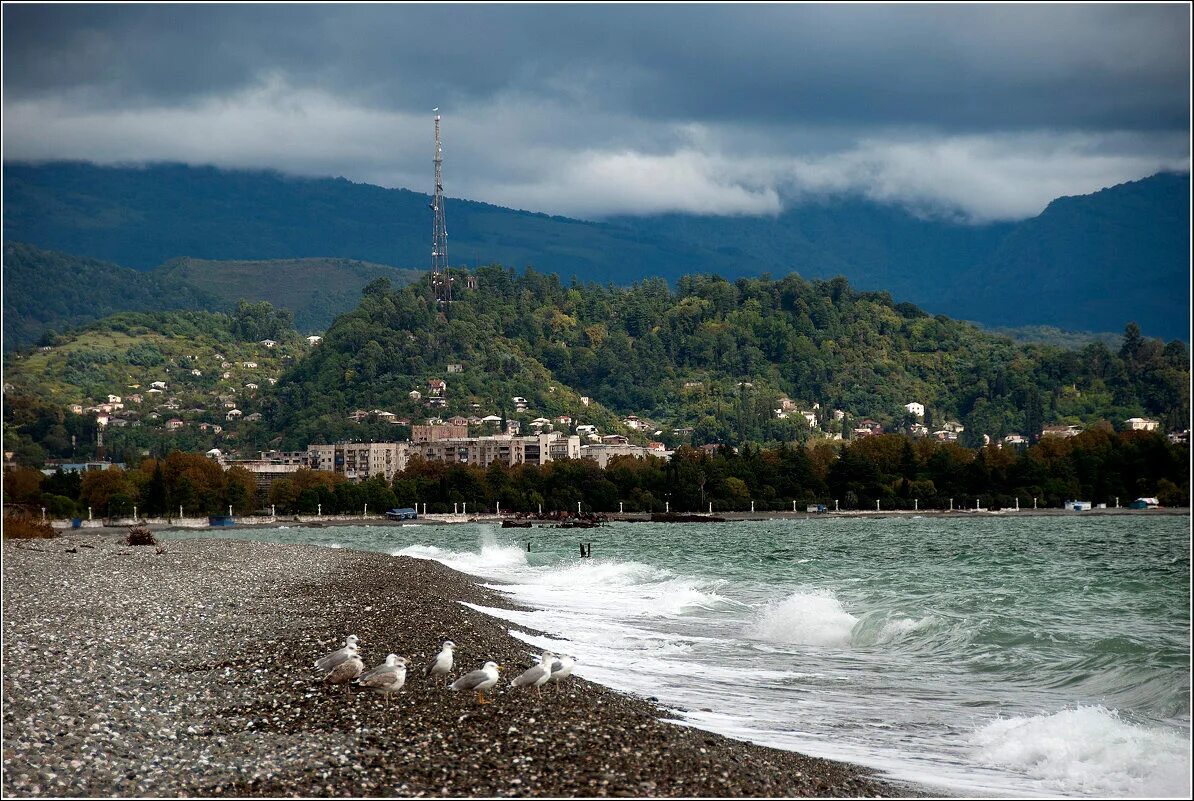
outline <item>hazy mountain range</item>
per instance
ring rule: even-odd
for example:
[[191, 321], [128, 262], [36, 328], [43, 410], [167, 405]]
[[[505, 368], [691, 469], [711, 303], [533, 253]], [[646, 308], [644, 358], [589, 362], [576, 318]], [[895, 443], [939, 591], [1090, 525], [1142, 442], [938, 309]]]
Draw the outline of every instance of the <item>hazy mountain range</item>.
[[[888, 290], [897, 301], [913, 301], [930, 311], [994, 326], [1044, 325], [1086, 331], [1118, 331], [1132, 319], [1150, 336], [1189, 338], [1189, 175], [1164, 173], [1081, 197], [1058, 198], [1036, 217], [1016, 223], [977, 224], [916, 215], [896, 206], [847, 197], [793, 204], [777, 217], [726, 217], [671, 214], [591, 222], [514, 210], [466, 200], [448, 201], [449, 253], [454, 264], [500, 263], [592, 281], [625, 284], [654, 275], [673, 281], [682, 274], [713, 273], [728, 277], [795, 272], [807, 277], [845, 276], [861, 289]], [[427, 195], [328, 178], [298, 178], [265, 171], [226, 170], [170, 164], [141, 167], [105, 167], [73, 162], [4, 165], [4, 238], [146, 271], [183, 257], [188, 285], [220, 297], [234, 294], [232, 279], [205, 260], [235, 260], [241, 273], [257, 270], [245, 260], [347, 259], [371, 262], [369, 273], [386, 264], [420, 271], [429, 265], [430, 221]], [[347, 300], [330, 296], [348, 289], [309, 264], [298, 283], [316, 276], [316, 286], [292, 290], [322, 307], [299, 324], [321, 322]]]

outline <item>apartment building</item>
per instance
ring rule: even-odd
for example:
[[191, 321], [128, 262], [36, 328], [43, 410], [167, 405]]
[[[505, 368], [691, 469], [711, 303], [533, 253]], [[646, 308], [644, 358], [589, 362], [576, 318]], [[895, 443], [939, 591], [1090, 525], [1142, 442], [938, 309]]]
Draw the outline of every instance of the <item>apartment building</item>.
[[359, 481], [378, 475], [382, 476], [388, 483], [396, 473], [405, 469], [412, 444], [405, 442], [384, 442], [380, 443], [340, 443], [329, 445], [310, 445], [308, 449], [310, 467], [314, 469], [340, 473], [350, 480]]

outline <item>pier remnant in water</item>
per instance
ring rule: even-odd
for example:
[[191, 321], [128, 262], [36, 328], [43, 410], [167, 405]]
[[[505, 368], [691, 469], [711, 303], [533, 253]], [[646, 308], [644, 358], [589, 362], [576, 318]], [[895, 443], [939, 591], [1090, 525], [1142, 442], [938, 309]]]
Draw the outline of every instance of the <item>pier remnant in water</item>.
[[581, 558], [591, 558], [591, 543], [587, 543], [581, 542], [579, 544], [580, 550], [580, 554]]

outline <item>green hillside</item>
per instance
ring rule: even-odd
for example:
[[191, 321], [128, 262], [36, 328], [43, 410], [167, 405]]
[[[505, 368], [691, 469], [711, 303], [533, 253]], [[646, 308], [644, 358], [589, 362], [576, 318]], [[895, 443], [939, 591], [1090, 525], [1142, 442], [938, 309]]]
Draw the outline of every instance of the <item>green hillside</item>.
[[421, 273], [413, 270], [400, 270], [384, 265], [337, 258], [315, 258], [261, 261], [217, 261], [188, 258], [179, 258], [162, 265], [150, 273], [166, 282], [193, 287], [232, 304], [239, 300], [264, 301], [293, 312], [296, 327], [303, 332], [323, 331], [336, 315], [354, 307], [359, 299], [362, 288], [375, 279], [384, 276], [396, 285], [403, 285], [417, 279]]
[[[1021, 345], [906, 304], [895, 304], [886, 293], [858, 293], [843, 279], [809, 282], [793, 274], [779, 281], [691, 276], [680, 279], [676, 293], [658, 278], [624, 288], [562, 284], [557, 277], [487, 267], [477, 271], [478, 290], [461, 293], [445, 318], [437, 315], [419, 288], [392, 289], [380, 281], [367, 288], [360, 307], [336, 320], [322, 346], [283, 378], [266, 407], [266, 423], [295, 447], [323, 432], [338, 432], [344, 416], [355, 408], [381, 408], [412, 418], [428, 414], [426, 400], [408, 397], [432, 378], [448, 381], [447, 404], [437, 415], [491, 413], [515, 396], [528, 399], [527, 418], [564, 416], [635, 436], [616, 423], [616, 417], [635, 413], [671, 443], [688, 439], [673, 430], [691, 428], [692, 442], [782, 442], [835, 433], [868, 416], [892, 430], [911, 423], [903, 405], [915, 401], [928, 406], [928, 425], [961, 420], [969, 437], [1034, 434], [1051, 422], [1091, 423], [1148, 414], [1177, 424], [1188, 411], [1188, 352], [1181, 342], [1168, 345], [1133, 334], [1118, 354], [1099, 342], [1076, 351], [1041, 345]], [[815, 427], [810, 427], [799, 411], [815, 411]], [[785, 397], [795, 413], [778, 417]], [[834, 408], [847, 414], [845, 423], [833, 419]], [[463, 373], [448, 373], [448, 364], [462, 364]], [[589, 408], [578, 402], [581, 395], [593, 399]]]
[[[188, 311], [117, 314], [92, 323], [60, 339], [55, 345], [5, 354], [4, 448], [46, 457], [90, 456], [94, 449], [98, 415], [108, 417], [105, 434], [108, 453], [121, 457], [127, 450], [201, 450], [255, 443], [260, 437], [260, 424], [252, 419], [279, 375], [302, 359], [312, 347], [293, 330], [289, 314], [264, 304], [240, 304], [230, 314]], [[168, 425], [170, 420], [180, 421], [176, 428]], [[240, 412], [229, 419], [232, 408]]]
[[49, 331], [59, 331], [121, 311], [160, 311], [176, 309], [215, 310], [227, 307], [227, 303], [194, 285], [177, 282], [166, 276], [144, 273], [109, 263], [40, 249], [20, 242], [6, 241], [3, 252], [4, 314], [3, 330], [5, 351], [39, 341]]
[[176, 259], [147, 272], [9, 241], [4, 248], [4, 349], [9, 350], [39, 342], [49, 333], [60, 332], [120, 312], [150, 312], [186, 309], [219, 312], [232, 310], [240, 300], [263, 301], [292, 312], [296, 326], [304, 332], [323, 331], [336, 315], [356, 307], [363, 286], [383, 275], [399, 286], [414, 280], [419, 273], [371, 263], [335, 258], [318, 258], [260, 261], [211, 261], [188, 258]]

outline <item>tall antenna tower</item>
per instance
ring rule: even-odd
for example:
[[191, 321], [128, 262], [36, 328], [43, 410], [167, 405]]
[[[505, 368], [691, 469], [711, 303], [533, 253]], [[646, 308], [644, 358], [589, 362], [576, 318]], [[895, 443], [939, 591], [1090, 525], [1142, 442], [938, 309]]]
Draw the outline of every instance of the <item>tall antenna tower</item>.
[[447, 250], [447, 235], [444, 208], [444, 199], [442, 177], [442, 151], [440, 133], [440, 124], [441, 118], [436, 107], [434, 120], [435, 126], [435, 154], [434, 161], [435, 183], [434, 199], [431, 205], [434, 215], [431, 283], [435, 300], [445, 311], [452, 298], [451, 278], [448, 273]]

